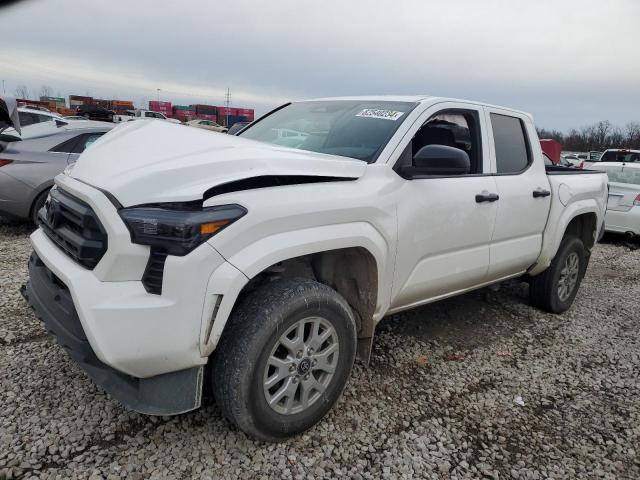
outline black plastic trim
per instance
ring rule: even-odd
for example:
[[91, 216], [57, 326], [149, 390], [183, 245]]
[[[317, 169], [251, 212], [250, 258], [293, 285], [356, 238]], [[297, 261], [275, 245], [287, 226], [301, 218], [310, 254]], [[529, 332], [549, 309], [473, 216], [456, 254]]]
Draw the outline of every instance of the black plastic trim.
[[107, 234], [99, 219], [91, 207], [83, 201], [59, 188], [50, 190], [49, 199], [38, 215], [38, 223], [48, 237], [67, 255], [86, 268], [93, 269], [99, 262], [106, 252], [108, 245]]
[[163, 277], [165, 262], [168, 255], [167, 252], [157, 248], [151, 248], [149, 258], [142, 279], [142, 283], [146, 291], [153, 294], [160, 295], [162, 294]]
[[89, 376], [94, 382], [126, 407], [141, 413], [152, 415], [171, 415], [183, 413], [200, 407], [204, 367], [200, 366], [143, 379], [130, 376], [103, 363], [96, 355], [87, 339], [69, 291], [65, 284], [49, 270], [34, 252], [29, 261], [29, 282], [20, 290], [37, 317], [43, 321], [46, 329]]

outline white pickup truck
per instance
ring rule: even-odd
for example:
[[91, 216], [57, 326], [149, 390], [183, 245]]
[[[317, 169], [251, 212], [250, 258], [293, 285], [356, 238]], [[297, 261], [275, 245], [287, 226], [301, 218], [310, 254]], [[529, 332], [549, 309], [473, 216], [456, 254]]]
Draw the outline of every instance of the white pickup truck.
[[[278, 440], [301, 432], [318, 422], [337, 400], [349, 376], [356, 354], [368, 361], [376, 324], [386, 315], [516, 277], [530, 282], [531, 304], [550, 312], [562, 313], [572, 305], [603, 224], [608, 182], [604, 173], [545, 166], [532, 118], [528, 114], [474, 102], [431, 97], [352, 97], [289, 103], [259, 119], [237, 136], [216, 135], [163, 122], [126, 122], [88, 147], [73, 168], [58, 177], [40, 217], [40, 228], [30, 236], [34, 250], [29, 265], [30, 279], [22, 293], [49, 330], [98, 385], [129, 408], [149, 414], [172, 415], [200, 407], [203, 382], [210, 382], [217, 402], [225, 416], [247, 433], [262, 440]], [[295, 135], [279, 135], [283, 130], [299, 132]]]
[[123, 114], [115, 114], [113, 117], [113, 123], [119, 123], [126, 122], [141, 119], [153, 119], [164, 120], [171, 123], [182, 124], [179, 120], [167, 117], [161, 113], [148, 110], [140, 109], [134, 110], [128, 110]]

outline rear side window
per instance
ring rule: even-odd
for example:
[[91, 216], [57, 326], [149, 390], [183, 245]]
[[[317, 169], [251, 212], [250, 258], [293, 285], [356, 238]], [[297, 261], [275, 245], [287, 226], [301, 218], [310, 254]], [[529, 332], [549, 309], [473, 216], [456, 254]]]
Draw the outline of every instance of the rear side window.
[[80, 154], [91, 144], [101, 137], [105, 133], [95, 133], [91, 134], [83, 134], [72, 138], [50, 149], [50, 151], [59, 152]]
[[517, 174], [525, 170], [530, 163], [531, 157], [525, 132], [524, 125], [521, 119], [514, 117], [491, 113], [491, 120], [494, 139], [497, 170], [497, 174]]
[[599, 161], [606, 162], [640, 162], [640, 153], [631, 152], [627, 151], [613, 151], [609, 150], [604, 153]]
[[73, 149], [71, 153], [76, 153], [80, 154], [90, 145], [103, 135], [103, 133], [96, 133], [94, 134], [88, 134], [82, 135], [77, 143]]

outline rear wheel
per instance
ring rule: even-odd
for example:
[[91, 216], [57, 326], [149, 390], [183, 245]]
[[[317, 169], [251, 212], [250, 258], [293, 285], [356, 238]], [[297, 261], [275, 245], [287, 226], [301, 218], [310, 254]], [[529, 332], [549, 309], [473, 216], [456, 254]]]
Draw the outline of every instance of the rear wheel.
[[540, 274], [531, 278], [530, 287], [530, 299], [532, 305], [552, 313], [562, 313], [570, 308], [574, 300], [587, 267], [588, 258], [581, 240], [574, 236], [568, 235], [563, 238], [558, 251], [549, 268]]
[[354, 316], [347, 302], [335, 291], [323, 284], [308, 279], [279, 280], [253, 292], [246, 297], [232, 315], [216, 350], [212, 375], [214, 396], [224, 415], [246, 433], [260, 440], [275, 441], [303, 432], [314, 425], [328, 412], [339, 397], [348, 379], [356, 352], [356, 328]]

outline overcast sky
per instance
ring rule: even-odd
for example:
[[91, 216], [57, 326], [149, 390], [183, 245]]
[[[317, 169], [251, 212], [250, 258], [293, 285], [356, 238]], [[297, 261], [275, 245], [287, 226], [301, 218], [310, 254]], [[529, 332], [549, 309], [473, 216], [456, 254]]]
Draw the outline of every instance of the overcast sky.
[[640, 120], [640, 0], [326, 0], [322, 1], [300, 0], [192, 0], [163, 2], [156, 0], [25, 0], [0, 9], [0, 30], [4, 42], [0, 52], [0, 78], [5, 80], [6, 94], [13, 94], [18, 84], [26, 84], [36, 95], [43, 84], [64, 96], [74, 94], [133, 100], [137, 104], [157, 97], [160, 87], [160, 99], [180, 103], [208, 103], [223, 105], [226, 87], [231, 89], [233, 107], [255, 107], [258, 114], [288, 100], [325, 96], [375, 94], [423, 94], [473, 99], [530, 111], [539, 126], [564, 130], [607, 119], [618, 125]]

